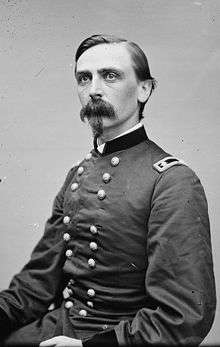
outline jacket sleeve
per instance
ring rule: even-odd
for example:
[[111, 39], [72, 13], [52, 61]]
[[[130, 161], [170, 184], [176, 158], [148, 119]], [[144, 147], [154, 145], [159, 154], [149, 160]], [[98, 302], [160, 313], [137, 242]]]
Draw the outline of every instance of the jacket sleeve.
[[42, 316], [47, 310], [51, 302], [54, 301], [62, 285], [63, 274], [62, 269], [65, 258], [64, 255], [64, 247], [62, 238], [63, 220], [63, 201], [65, 191], [71, 176], [72, 171], [71, 169], [61, 189], [55, 198], [51, 217], [47, 220], [44, 233], [42, 237], [34, 249], [30, 260], [18, 274], [13, 277], [8, 289], [0, 292], [0, 323], [1, 335], [11, 330], [24, 325]]
[[207, 204], [203, 188], [199, 180], [192, 170], [185, 166], [175, 166], [159, 175], [153, 194], [150, 218], [148, 222], [148, 247], [147, 251], [148, 257], [148, 264], [145, 281], [147, 301], [152, 304], [139, 310], [132, 321], [122, 320], [112, 331], [103, 333], [84, 343], [85, 347], [95, 346], [94, 341], [99, 347], [99, 341], [103, 340], [105, 334], [115, 345], [115, 336], [119, 346], [145, 346], [153, 344], [200, 344], [209, 331], [214, 318], [216, 302], [215, 288]]

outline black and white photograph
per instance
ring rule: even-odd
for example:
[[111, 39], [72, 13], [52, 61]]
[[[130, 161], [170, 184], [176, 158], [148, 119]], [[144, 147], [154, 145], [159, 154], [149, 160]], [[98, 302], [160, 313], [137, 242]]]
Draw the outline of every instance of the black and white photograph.
[[220, 161], [220, 97], [220, 1], [214, 0], [0, 0], [0, 262], [0, 346], [9, 347], [138, 347], [167, 345], [220, 346], [220, 311], [219, 304], [220, 282], [220, 204], [219, 183]]

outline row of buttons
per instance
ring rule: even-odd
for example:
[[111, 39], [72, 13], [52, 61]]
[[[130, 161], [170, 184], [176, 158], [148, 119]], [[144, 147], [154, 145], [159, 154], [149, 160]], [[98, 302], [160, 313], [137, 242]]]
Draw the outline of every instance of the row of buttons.
[[[97, 192], [98, 199], [103, 200], [106, 196], [105, 190], [101, 189]], [[104, 173], [102, 177], [104, 183], [106, 183], [110, 182], [111, 178], [111, 175], [108, 173]], [[118, 157], [113, 157], [111, 160], [111, 165], [115, 167], [116, 166], [119, 164], [120, 160]], [[75, 191], [79, 188], [79, 184], [77, 182], [73, 182], [71, 186], [71, 190], [74, 192]], [[84, 170], [85, 169], [81, 166], [79, 166], [77, 170], [77, 174], [80, 176], [83, 174]], [[88, 161], [91, 157], [91, 154], [89, 153], [86, 158], [87, 158]]]
[[[100, 189], [97, 193], [98, 198], [101, 200], [103, 200], [105, 198], [106, 194], [104, 190], [102, 189]], [[71, 190], [74, 191], [76, 191], [78, 189], [79, 185], [78, 183], [74, 182], [71, 186]], [[105, 176], [103, 180], [105, 181], [106, 184], [109, 180], [110, 182], [111, 176], [107, 173], [102, 176], [106, 175]], [[70, 220], [67, 219], [63, 222], [66, 224], [68, 224]]]
[[[64, 291], [63, 293], [64, 299], [66, 299], [70, 297], [73, 293], [71, 289], [67, 286]], [[92, 241], [89, 244], [90, 250], [94, 251], [98, 250], [98, 246], [96, 242]], [[88, 264], [90, 268], [94, 268], [96, 264], [95, 260], [93, 258], [89, 258], [91, 259], [88, 259]], [[87, 290], [87, 295], [91, 298], [95, 296], [95, 290], [91, 288]], [[97, 227], [95, 225], [91, 225], [90, 227], [90, 231], [93, 235], [98, 233]], [[64, 233], [63, 237], [64, 241], [68, 242], [71, 238], [69, 233]], [[65, 306], [68, 310], [69, 309], [73, 306], [73, 302], [71, 301], [66, 301]], [[67, 259], [71, 257], [73, 253], [71, 249], [68, 249], [66, 252]], [[83, 316], [87, 316], [87, 311], [83, 309], [79, 311], [79, 315]], [[87, 301], [87, 306], [93, 308], [93, 302], [91, 301]], [[69, 285], [70, 285], [74, 284], [74, 280], [71, 279], [68, 284]]]
[[[98, 248], [97, 243], [92, 241], [93, 242], [90, 242], [89, 246], [92, 251], [96, 251]], [[70, 239], [71, 238], [69, 233], [64, 233], [63, 237], [64, 241], [68, 242]]]
[[[99, 189], [101, 190], [98, 190], [97, 195], [100, 200], [103, 200], [105, 198], [106, 194], [104, 190], [103, 189]], [[106, 174], [102, 175], [104, 176], [103, 181], [106, 183], [110, 181], [111, 177], [107, 172]], [[74, 182], [71, 186], [71, 190], [74, 191], [76, 191], [78, 189], [79, 185], [78, 183]], [[67, 224], [69, 223], [69, 220], [65, 220], [64, 223]]]
[[[97, 197], [101, 200], [105, 199], [106, 195], [104, 189], [99, 189], [97, 193]], [[92, 241], [89, 244], [89, 246], [90, 250], [94, 251], [98, 251], [98, 246], [96, 242]], [[93, 258], [89, 258], [87, 262], [89, 267], [93, 269], [96, 265], [96, 261]], [[111, 175], [108, 173], [104, 173], [102, 177], [104, 183], [108, 183], [111, 179]], [[91, 288], [87, 290], [87, 294], [90, 298], [94, 298], [96, 294], [94, 289]], [[112, 166], [116, 166], [118, 165], [120, 161], [118, 157], [113, 157], [111, 160], [111, 164]], [[64, 296], [65, 299], [72, 295], [73, 293], [71, 289], [67, 287]], [[91, 225], [90, 228], [90, 232], [94, 235], [98, 233], [97, 227], [95, 225]], [[79, 188], [79, 184], [77, 182], [73, 182], [71, 186], [71, 190], [74, 192], [75, 191]], [[77, 173], [79, 177], [80, 176], [82, 175], [84, 171], [83, 167], [78, 165]], [[71, 238], [69, 233], [64, 233], [63, 237], [64, 241], [68, 242]], [[73, 254], [72, 250], [69, 248], [66, 252], [66, 256], [67, 258], [71, 258]], [[71, 301], [66, 301], [65, 306], [68, 310], [69, 309], [73, 306], [73, 302]], [[84, 308], [79, 311], [79, 315], [85, 317], [87, 316], [87, 312]], [[70, 217], [66, 215], [63, 219], [64, 224], [66, 224], [66, 225], [70, 223]], [[91, 301], [87, 301], [87, 306], [92, 308], [93, 306], [93, 302]], [[92, 157], [90, 153], [86, 156], [86, 160], [88, 160]]]
[[[96, 226], [92, 225], [90, 227], [90, 232], [93, 234], [97, 234], [98, 231], [97, 230]], [[70, 221], [70, 217], [69, 216], [65, 216], [63, 219], [63, 223], [67, 225], [67, 223], [68, 225]], [[66, 241], [70, 241], [68, 240], [70, 239], [66, 240]]]
[[[71, 301], [66, 301], [65, 304], [65, 308], [69, 310], [69, 309], [73, 307], [73, 302]], [[87, 311], [83, 309], [82, 308], [79, 312], [79, 315], [82, 316], [86, 317], [87, 315]]]
[[[89, 258], [87, 262], [89, 267], [92, 268], [94, 268], [96, 265], [96, 263], [94, 259], [93, 258]], [[66, 254], [67, 259], [68, 258], [71, 258], [73, 254], [73, 253], [71, 249], [68, 249], [65, 254]]]
[[[90, 230], [91, 233], [95, 235], [96, 234], [98, 233], [97, 227], [95, 225], [91, 225], [89, 230]], [[68, 233], [64, 233], [63, 236], [64, 241], [69, 242], [71, 238], [70, 234]], [[90, 242], [90, 249], [95, 251], [98, 248], [96, 243], [94, 242]], [[68, 218], [70, 217], [66, 216], [64, 218], [68, 217]]]
[[[119, 158], [115, 156], [116, 157], [112, 157], [111, 162], [111, 166], [115, 167], [116, 166], [119, 164], [120, 160]], [[92, 154], [90, 153], [88, 153], [85, 158], [86, 160], [90, 160], [92, 156]], [[75, 166], [79, 166], [80, 168], [80, 162], [77, 162]], [[82, 169], [78, 170], [81, 171], [81, 170]], [[84, 170], [81, 172], [82, 173]]]
[[[73, 293], [71, 289], [67, 287], [66, 287], [63, 293], [64, 297], [64, 299], [66, 299], [70, 297]], [[71, 301], [66, 301], [65, 304], [65, 308], [67, 309], [71, 309], [69, 308], [73, 307], [73, 302]], [[95, 295], [95, 290], [93, 289], [88, 289], [87, 294], [90, 297], [94, 297]], [[87, 316], [85, 315], [87, 315], [87, 311], [86, 310], [80, 310], [79, 313], [81, 315]], [[91, 301], [87, 301], [87, 306], [93, 308], [93, 302]], [[81, 314], [80, 312], [81, 312], [84, 311], [85, 314]]]

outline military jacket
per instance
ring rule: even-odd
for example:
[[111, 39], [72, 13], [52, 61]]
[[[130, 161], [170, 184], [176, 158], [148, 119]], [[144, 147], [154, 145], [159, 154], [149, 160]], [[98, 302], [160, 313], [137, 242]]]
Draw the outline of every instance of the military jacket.
[[[54, 202], [52, 215], [47, 221], [44, 234], [33, 252], [30, 260], [20, 273], [14, 276], [8, 289], [0, 293], [1, 324], [10, 325], [10, 331], [25, 326], [38, 319], [49, 315], [54, 326], [46, 329], [49, 337], [62, 334], [82, 339], [84, 346], [97, 346], [104, 341], [110, 341], [112, 346], [134, 346], [149, 344], [200, 344], [210, 329], [214, 318], [215, 306], [215, 287], [207, 205], [203, 188], [196, 174], [188, 167], [165, 152], [148, 138], [143, 127], [107, 143], [102, 155], [94, 150], [70, 170], [65, 181]], [[47, 312], [51, 303], [56, 305], [56, 309]]]

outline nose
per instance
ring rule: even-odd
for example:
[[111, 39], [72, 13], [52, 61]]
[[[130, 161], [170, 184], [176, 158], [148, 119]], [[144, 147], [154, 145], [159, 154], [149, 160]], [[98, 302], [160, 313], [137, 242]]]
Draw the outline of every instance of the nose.
[[92, 80], [90, 87], [90, 91], [89, 95], [91, 99], [97, 98], [101, 98], [103, 96], [103, 92], [100, 79], [98, 77], [94, 77]]

